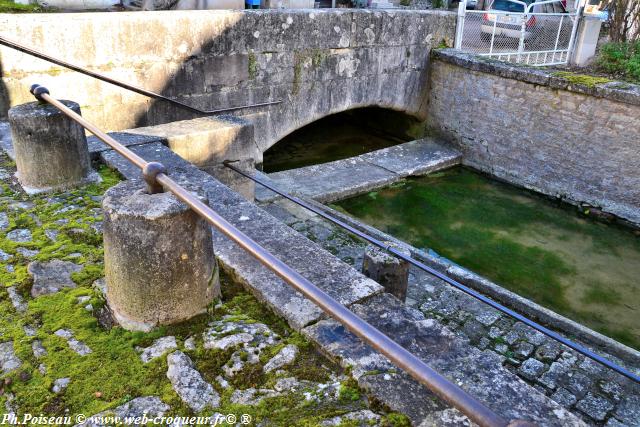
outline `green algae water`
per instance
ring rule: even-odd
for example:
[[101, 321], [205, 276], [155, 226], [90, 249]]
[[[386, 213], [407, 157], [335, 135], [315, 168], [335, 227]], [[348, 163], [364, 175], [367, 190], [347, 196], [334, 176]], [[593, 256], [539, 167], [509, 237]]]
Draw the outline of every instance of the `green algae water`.
[[341, 117], [328, 117], [305, 127], [287, 136], [270, 149], [264, 153], [263, 170], [268, 173], [303, 167], [347, 158], [406, 142], [406, 140], [390, 136], [358, 124], [354, 121]]
[[337, 208], [419, 248], [428, 248], [449, 259], [498, 283], [502, 286], [632, 347], [640, 350], [640, 237], [637, 231], [595, 221], [578, 214], [575, 209], [529, 192], [491, 179], [474, 171], [460, 167], [418, 178], [412, 178], [381, 190], [344, 200], [336, 204]]

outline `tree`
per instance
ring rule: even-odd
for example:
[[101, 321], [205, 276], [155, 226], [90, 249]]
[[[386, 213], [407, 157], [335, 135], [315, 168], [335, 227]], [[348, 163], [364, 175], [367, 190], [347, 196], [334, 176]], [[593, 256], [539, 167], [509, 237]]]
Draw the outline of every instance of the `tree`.
[[632, 42], [640, 39], [640, 0], [607, 0], [607, 6], [609, 13], [610, 38], [612, 42]]

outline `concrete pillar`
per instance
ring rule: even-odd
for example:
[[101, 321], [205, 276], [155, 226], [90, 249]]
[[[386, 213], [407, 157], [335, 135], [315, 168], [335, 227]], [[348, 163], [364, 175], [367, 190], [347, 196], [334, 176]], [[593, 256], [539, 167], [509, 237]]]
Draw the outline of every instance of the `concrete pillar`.
[[150, 331], [154, 326], [180, 322], [205, 312], [207, 307], [220, 293], [219, 273], [213, 251], [211, 229], [208, 223], [169, 193], [147, 194], [140, 181], [125, 181], [108, 190], [103, 200], [104, 220], [104, 245], [105, 275], [107, 287], [106, 298], [115, 318], [124, 329]]
[[[99, 175], [92, 170], [84, 128], [66, 116], [52, 105], [33, 102], [12, 107], [8, 113], [17, 168], [17, 177], [24, 190], [29, 194], [73, 188], [91, 182], [99, 181]], [[80, 115], [80, 108], [77, 103], [70, 101], [61, 101], [68, 107]]]
[[[382, 285], [387, 293], [390, 293], [399, 299], [404, 302], [406, 298], [408, 284], [409, 264], [405, 261], [400, 259], [373, 245], [368, 245], [364, 253], [362, 270], [363, 274]], [[398, 248], [395, 248], [408, 256], [411, 254], [406, 250]]]
[[584, 15], [580, 23], [576, 33], [572, 58], [571, 63], [577, 66], [584, 66], [588, 64], [595, 55], [602, 22], [598, 17], [588, 15]]

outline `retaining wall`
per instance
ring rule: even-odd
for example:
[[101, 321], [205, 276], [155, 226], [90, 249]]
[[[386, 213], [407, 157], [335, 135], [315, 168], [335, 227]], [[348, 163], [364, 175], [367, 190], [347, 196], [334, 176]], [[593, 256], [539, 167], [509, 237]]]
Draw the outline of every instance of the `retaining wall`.
[[[214, 109], [279, 100], [281, 104], [256, 110], [267, 114], [256, 117], [256, 140], [261, 152], [297, 128], [330, 114], [359, 107], [378, 106], [406, 112], [425, 120], [427, 73], [430, 49], [443, 41], [452, 44], [455, 31], [455, 13], [436, 11], [315, 10], [191, 11], [23, 15], [0, 15], [0, 34], [73, 63], [204, 109]], [[7, 107], [33, 100], [28, 90], [32, 83], [48, 86], [54, 96], [73, 99], [80, 103], [84, 116], [105, 130], [117, 130], [165, 123], [195, 117], [164, 102], [158, 102], [3, 47], [0, 51], [2, 78], [0, 85], [0, 117], [6, 115]], [[256, 111], [244, 110], [242, 115]]]
[[585, 203], [640, 225], [640, 86], [617, 82], [591, 85], [577, 83], [575, 78], [565, 78], [552, 71], [509, 65], [447, 50], [436, 51], [431, 66], [428, 119], [428, 126], [448, 139], [463, 153], [463, 163], [492, 174], [500, 179], [578, 204]]

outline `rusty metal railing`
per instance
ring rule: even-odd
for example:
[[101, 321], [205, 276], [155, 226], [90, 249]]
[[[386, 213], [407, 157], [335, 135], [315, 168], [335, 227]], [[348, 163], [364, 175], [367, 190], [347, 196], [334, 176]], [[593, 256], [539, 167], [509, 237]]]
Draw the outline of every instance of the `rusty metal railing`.
[[364, 341], [385, 356], [395, 365], [406, 372], [430, 390], [441, 399], [459, 410], [480, 426], [487, 427], [500, 427], [533, 426], [531, 422], [520, 420], [505, 420], [459, 387], [434, 370], [421, 360], [379, 330], [362, 319], [247, 236], [171, 178], [162, 164], [155, 162], [148, 162], [51, 96], [47, 88], [37, 85], [32, 85], [31, 92], [39, 101], [48, 103], [82, 126], [140, 169], [151, 193], [169, 191], [214, 227], [237, 244], [269, 269]]

